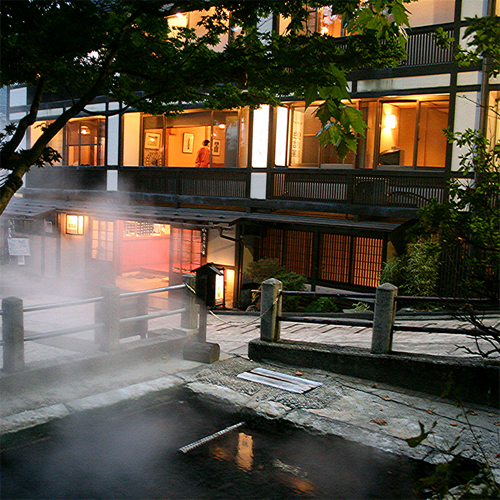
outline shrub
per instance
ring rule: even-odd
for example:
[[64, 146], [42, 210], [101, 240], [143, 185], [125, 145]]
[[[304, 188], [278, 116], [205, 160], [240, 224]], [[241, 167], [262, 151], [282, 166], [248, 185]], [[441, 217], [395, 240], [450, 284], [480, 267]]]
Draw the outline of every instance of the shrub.
[[436, 237], [421, 237], [414, 242], [409, 244], [407, 250], [406, 254], [392, 259], [384, 264], [381, 273], [381, 283], [389, 282], [398, 287], [400, 295], [432, 296], [435, 295], [439, 276], [439, 263], [441, 247]]
[[320, 297], [309, 304], [305, 309], [306, 312], [322, 312], [320, 313], [335, 312], [339, 310], [336, 304], [335, 298], [329, 297]]
[[[268, 279], [274, 278], [282, 282], [283, 286], [283, 290], [290, 290], [301, 291], [305, 290], [306, 278], [304, 275], [289, 271], [279, 263], [278, 259], [260, 259], [249, 264], [246, 271], [248, 277], [259, 284]], [[300, 297], [296, 296], [285, 297], [283, 301], [283, 310], [288, 311], [294, 311], [298, 310], [300, 302]]]

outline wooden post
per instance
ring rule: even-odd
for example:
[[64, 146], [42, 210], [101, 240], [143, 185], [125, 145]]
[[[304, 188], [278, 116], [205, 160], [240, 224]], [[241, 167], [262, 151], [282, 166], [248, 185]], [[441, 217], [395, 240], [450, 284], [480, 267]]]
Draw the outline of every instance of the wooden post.
[[282, 298], [280, 293], [283, 287], [282, 282], [273, 278], [271, 278], [261, 283], [261, 311], [260, 315], [261, 319], [261, 333], [260, 338], [267, 341], [276, 342], [280, 340], [280, 323], [277, 317], [281, 315], [282, 307]]
[[393, 331], [395, 315], [395, 300], [398, 288], [388, 282], [377, 287], [376, 292], [373, 326], [371, 352], [375, 354], [387, 354], [391, 352], [392, 346]]
[[199, 312], [198, 335], [194, 338], [188, 339], [184, 346], [183, 353], [184, 359], [204, 363], [212, 363], [218, 361], [220, 356], [220, 346], [215, 343], [210, 343], [206, 341], [207, 331], [207, 306], [206, 302], [207, 296], [207, 276], [196, 276], [195, 280], [200, 282], [195, 282], [197, 293], [202, 295], [203, 299], [197, 296], [196, 301], [199, 305]]
[[198, 315], [195, 291], [196, 281], [196, 276], [191, 274], [183, 276], [183, 281], [186, 286], [184, 293], [184, 306], [186, 310], [185, 312], [181, 314], [181, 328], [185, 331], [188, 336], [193, 336], [197, 333], [198, 323]]
[[23, 301], [15, 297], [9, 297], [2, 300], [2, 308], [3, 312], [2, 321], [2, 339], [4, 343], [3, 350], [3, 370], [7, 372], [23, 371], [25, 365], [24, 352], [24, 332], [23, 309]]
[[[136, 307], [137, 316], [143, 316], [148, 314], [149, 304], [149, 295], [147, 294], [137, 295], [136, 300], [137, 300]], [[144, 319], [137, 322], [136, 325], [137, 332], [143, 340], [147, 337], [148, 327], [148, 319]]]
[[103, 297], [102, 312], [102, 318], [104, 323], [103, 334], [101, 339], [101, 349], [107, 352], [116, 351], [119, 345], [120, 333], [120, 292], [119, 288], [113, 285], [103, 287], [102, 292]]

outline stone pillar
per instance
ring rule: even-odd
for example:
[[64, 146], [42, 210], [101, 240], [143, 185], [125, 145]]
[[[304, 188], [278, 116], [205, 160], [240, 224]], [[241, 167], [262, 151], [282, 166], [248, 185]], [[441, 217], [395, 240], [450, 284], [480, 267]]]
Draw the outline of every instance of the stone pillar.
[[283, 287], [282, 282], [273, 278], [271, 278], [261, 283], [261, 310], [260, 314], [261, 320], [261, 333], [260, 338], [265, 341], [276, 342], [280, 340], [280, 323], [277, 318], [282, 313], [282, 298], [280, 293]]
[[[149, 308], [149, 294], [143, 294], [136, 297], [137, 302], [136, 305], [136, 316], [144, 316], [148, 314]], [[144, 319], [137, 322], [136, 325], [137, 331], [141, 338], [144, 339], [147, 337], [148, 329], [148, 319]]]
[[185, 331], [188, 336], [193, 336], [197, 334], [198, 322], [198, 307], [196, 301], [195, 286], [196, 288], [196, 276], [191, 274], [183, 276], [183, 281], [186, 286], [183, 295], [183, 300], [186, 311], [181, 314], [181, 328]]
[[102, 317], [104, 325], [101, 339], [101, 349], [107, 352], [110, 352], [118, 349], [120, 336], [120, 292], [119, 288], [113, 285], [103, 287], [102, 292], [103, 297], [102, 310]]
[[24, 352], [24, 332], [23, 309], [23, 301], [15, 297], [9, 297], [2, 300], [2, 308], [3, 312], [2, 319], [2, 339], [4, 343], [3, 348], [3, 370], [7, 372], [23, 371], [25, 365]]
[[376, 292], [373, 326], [371, 352], [375, 354], [387, 354], [391, 352], [392, 348], [393, 329], [395, 316], [395, 301], [398, 289], [393, 285], [388, 282], [377, 287]]

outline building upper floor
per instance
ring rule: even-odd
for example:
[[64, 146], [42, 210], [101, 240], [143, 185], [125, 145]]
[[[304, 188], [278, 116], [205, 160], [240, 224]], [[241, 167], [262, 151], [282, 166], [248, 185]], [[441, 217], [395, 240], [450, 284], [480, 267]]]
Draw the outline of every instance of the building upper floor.
[[[321, 125], [315, 114], [317, 102], [307, 108], [304, 101], [283, 97], [281, 106], [219, 110], [210, 110], [189, 106], [178, 116], [152, 115], [126, 108], [119, 102], [103, 97], [97, 99], [60, 131], [50, 145], [62, 155], [55, 169], [31, 170], [26, 183], [28, 190], [57, 189], [131, 193], [139, 198], [178, 203], [193, 203], [270, 208], [304, 209], [308, 205], [312, 210], [401, 215], [414, 212], [431, 198], [443, 196], [447, 179], [459, 166], [460, 149], [446, 141], [443, 129], [456, 131], [480, 127], [480, 102], [486, 100], [492, 111], [487, 122], [487, 135], [493, 143], [500, 137], [499, 114], [500, 78], [491, 78], [485, 86], [485, 77], [480, 67], [459, 68], [453, 61], [453, 48], [443, 49], [436, 44], [434, 33], [438, 26], [458, 38], [465, 28], [465, 17], [486, 15], [489, 1], [420, 0], [408, 5], [412, 27], [408, 32], [408, 56], [397, 68], [376, 70], [360, 69], [349, 76], [352, 100], [344, 105], [358, 109], [367, 125], [366, 134], [358, 136], [356, 148], [342, 161], [334, 145], [321, 146], [318, 136]], [[44, 128], [71, 105], [71, 101], [54, 98], [41, 103], [35, 123], [30, 129], [21, 148], [34, 144]], [[344, 29], [341, 18], [330, 8], [312, 9], [304, 29], [341, 37]], [[24, 87], [11, 87], [8, 94], [9, 121], [19, 120], [28, 112], [32, 97], [30, 90]], [[174, 26], [197, 27], [199, 13], [180, 13], [168, 20]], [[259, 29], [283, 29], [284, 20], [264, 20]]]

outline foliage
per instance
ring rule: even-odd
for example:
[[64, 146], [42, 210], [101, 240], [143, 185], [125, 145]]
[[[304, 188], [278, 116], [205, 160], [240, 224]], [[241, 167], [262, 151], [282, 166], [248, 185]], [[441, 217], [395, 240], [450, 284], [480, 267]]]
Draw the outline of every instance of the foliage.
[[[450, 460], [438, 463], [430, 476], [421, 478], [416, 488], [417, 494], [422, 497], [437, 499], [493, 499], [499, 497], [500, 489], [493, 476], [490, 466], [479, 441], [475, 435], [463, 405], [459, 402], [461, 409], [478, 447], [482, 453], [485, 463], [481, 465], [463, 458], [462, 452], [457, 450], [461, 443], [461, 432], [457, 435], [453, 442], [443, 449], [437, 449], [445, 456], [449, 456]], [[419, 422], [420, 432], [418, 436], [407, 438], [405, 440], [409, 446], [413, 448], [420, 445], [433, 434], [438, 421], [434, 421], [431, 427], [427, 431], [423, 423]]]
[[[125, 107], [153, 114], [176, 114], [186, 103], [213, 109], [237, 108], [243, 106], [257, 107], [264, 103], [277, 105], [279, 95], [306, 99], [309, 105], [316, 98], [326, 99], [318, 111], [323, 127], [320, 140], [333, 142], [342, 157], [355, 146], [354, 137], [363, 132], [364, 127], [358, 111], [346, 105], [348, 98], [346, 73], [355, 68], [397, 65], [404, 56], [405, 35], [402, 28], [407, 22], [406, 0], [376, 0], [370, 3], [339, 0], [335, 3], [336, 13], [342, 14], [349, 35], [340, 42], [333, 37], [305, 31], [304, 27], [311, 8], [332, 5], [330, 1], [298, 2], [294, 0], [238, 2], [227, 0], [180, 0], [166, 3], [162, 0], [20, 0], [1, 2], [1, 86], [18, 84], [30, 87], [30, 110], [1, 147], [1, 167], [10, 171], [7, 181], [0, 186], [0, 214], [22, 183], [22, 178], [31, 166], [54, 162], [58, 157], [48, 144], [71, 118], [87, 113], [86, 108], [98, 95], [123, 102]], [[29, 127], [35, 123], [41, 101], [46, 99], [71, 100], [72, 104], [44, 130], [29, 150], [19, 150]], [[202, 12], [196, 29], [170, 27], [167, 17], [194, 11]], [[281, 33], [267, 32], [260, 27], [262, 19], [280, 15], [289, 24]]]
[[[304, 275], [289, 271], [281, 265], [277, 259], [260, 259], [249, 264], [245, 272], [249, 278], [259, 283], [268, 279], [274, 278], [282, 282], [283, 286], [283, 290], [297, 291], [301, 291], [305, 290], [306, 278]], [[297, 311], [300, 303], [300, 298], [296, 296], [291, 296], [283, 298], [283, 310], [288, 311]]]
[[465, 176], [474, 171], [474, 179], [452, 179], [449, 184], [449, 197], [443, 204], [434, 200], [422, 209], [422, 214], [418, 226], [413, 230], [427, 237], [434, 234], [440, 234], [440, 242], [443, 248], [464, 248], [466, 274], [461, 277], [460, 288], [464, 297], [483, 297], [493, 299], [498, 299], [499, 258], [500, 242], [500, 201], [499, 197], [500, 187], [500, 143], [491, 148], [489, 142], [479, 131], [468, 129], [463, 133], [449, 134], [449, 139], [466, 150], [460, 158], [460, 172]]
[[367, 303], [361, 302], [356, 302], [358, 303], [354, 304], [354, 308], [355, 312], [364, 312], [368, 310], [369, 310], [369, 306]]
[[[500, 45], [497, 40], [500, 40], [500, 16], [490, 16], [480, 17], [476, 16], [473, 18], [465, 18], [468, 25], [464, 31], [463, 38], [466, 42], [466, 48], [459, 46], [456, 48], [455, 59], [460, 66], [467, 66], [481, 64], [485, 60], [487, 64], [486, 72], [491, 76], [497, 76], [500, 72]], [[439, 45], [444, 48], [448, 48], [456, 39], [447, 35], [443, 28], [439, 28], [436, 31], [437, 40]]]
[[420, 237], [408, 245], [406, 253], [402, 256], [396, 257], [388, 261], [383, 267], [381, 273], [381, 283], [389, 282], [398, 287], [400, 295], [429, 296], [435, 296], [439, 273], [439, 269], [440, 245], [437, 238], [433, 234], [428, 237]]
[[310, 303], [305, 309], [305, 312], [312, 312], [327, 313], [334, 312], [338, 311], [338, 309], [335, 298], [331, 297], [319, 297], [319, 298]]

